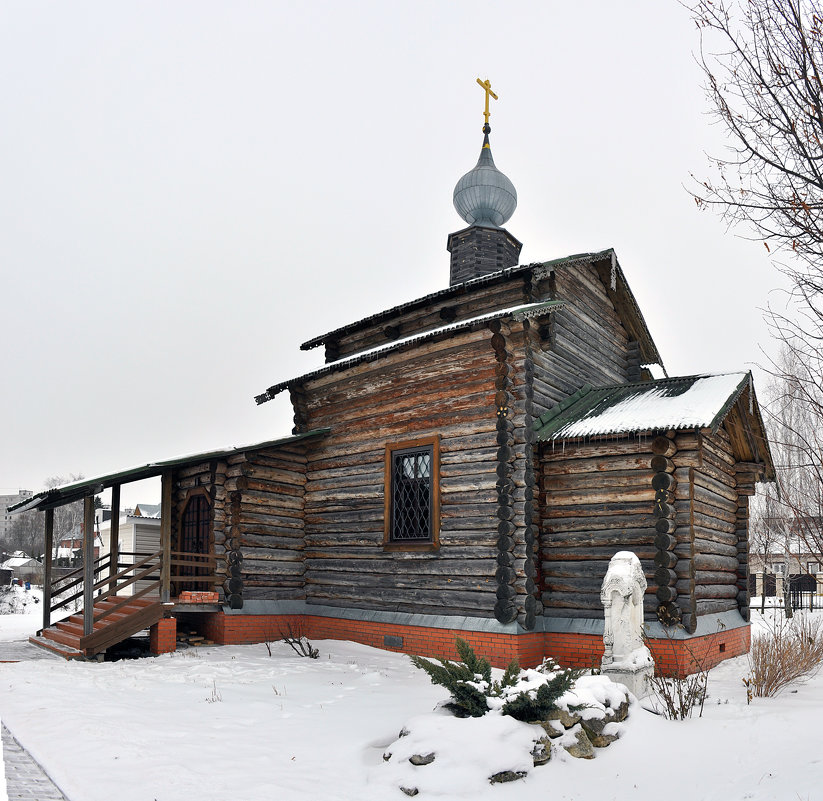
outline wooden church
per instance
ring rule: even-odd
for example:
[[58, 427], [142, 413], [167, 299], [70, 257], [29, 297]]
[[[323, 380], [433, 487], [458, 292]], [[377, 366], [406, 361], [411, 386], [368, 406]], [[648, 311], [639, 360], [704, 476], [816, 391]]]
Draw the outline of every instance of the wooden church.
[[516, 190], [492, 159], [487, 109], [480, 159], [455, 187], [453, 203], [468, 226], [448, 236], [450, 285], [438, 291], [320, 335], [300, 347], [323, 350], [325, 362], [314, 371], [272, 385], [255, 399], [259, 405], [287, 391], [294, 409], [294, 435], [248, 447], [166, 461], [44, 492], [17, 507], [44, 510], [47, 554], [55, 507], [84, 497], [89, 518], [93, 494], [112, 487], [113, 521], [117, 520], [121, 484], [162, 475], [161, 549], [153, 554], [123, 553], [112, 530], [112, 553], [95, 562], [91, 551], [73, 585], [85, 611], [57, 623], [58, 602], [48, 588], [43, 632], [33, 640], [71, 656], [91, 656], [149, 625], [155, 652], [173, 649], [177, 622], [220, 644], [262, 641], [289, 631], [429, 656], [454, 656], [454, 638], [460, 635], [499, 666], [515, 658], [528, 667], [549, 655], [568, 665], [599, 665], [604, 621], [599, 591], [609, 560], [617, 550], [635, 551], [647, 576], [645, 616], [659, 666], [668, 671], [688, 671], [696, 657], [708, 665], [748, 650], [748, 501], [758, 481], [773, 481], [774, 471], [750, 373], [653, 379], [649, 367], [663, 363], [613, 250], [519, 266], [520, 243], [503, 227], [516, 208]]

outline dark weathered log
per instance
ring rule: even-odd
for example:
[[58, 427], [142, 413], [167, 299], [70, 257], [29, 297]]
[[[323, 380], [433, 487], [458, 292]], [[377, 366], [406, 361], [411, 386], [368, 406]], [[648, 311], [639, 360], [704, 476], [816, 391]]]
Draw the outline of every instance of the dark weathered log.
[[[702, 528], [732, 535], [736, 534], [735, 520], [729, 519], [731, 516], [721, 510], [696, 502], [695, 501], [692, 516], [695, 531]], [[689, 513], [689, 505], [686, 501], [682, 508], [678, 508], [678, 512], [682, 511], [687, 520]]]
[[714, 584], [708, 585], [704, 585], [696, 584], [694, 590], [694, 597], [699, 600], [702, 599], [709, 599], [732, 598], [736, 599], [737, 595], [737, 588], [733, 584], [723, 585], [718, 585]]
[[676, 573], [674, 570], [664, 567], [658, 567], [654, 573], [654, 580], [659, 586], [672, 585], [676, 585], [678, 578]]
[[644, 544], [651, 549], [655, 534], [653, 529], [647, 528], [627, 528], [619, 530], [609, 530], [606, 534], [595, 529], [582, 532], [545, 534], [541, 542], [547, 551], [555, 552], [559, 549], [578, 549], [591, 553], [593, 548], [602, 547], [613, 552], [630, 545]]
[[673, 440], [663, 436], [658, 436], [652, 441], [651, 448], [653, 454], [659, 456], [670, 457], [677, 453], [677, 448]]
[[738, 506], [736, 496], [733, 501], [722, 497], [711, 491], [697, 484], [697, 475], [692, 492], [696, 504], [702, 504], [711, 507], [711, 512], [722, 519], [734, 522]]
[[590, 458], [565, 458], [565, 453], [554, 451], [548, 446], [544, 446], [541, 455], [540, 470], [548, 478], [559, 476], [569, 476], [581, 474], [601, 474], [608, 475], [615, 472], [625, 475], [633, 475], [637, 476], [638, 483], [642, 483], [653, 472], [649, 467], [648, 452], [630, 455], [601, 456]]
[[624, 488], [635, 488], [647, 491], [652, 474], [647, 470], [612, 470], [608, 471], [602, 470], [595, 472], [579, 472], [563, 474], [545, 474], [543, 485], [546, 491], [555, 492], [565, 490], [597, 489], [602, 490], [620, 490]]
[[656, 590], [656, 598], [662, 603], [668, 603], [677, 599], [678, 592], [675, 586], [658, 586]]
[[677, 481], [672, 474], [665, 472], [658, 472], [653, 475], [651, 482], [652, 487], [656, 490], [661, 490], [674, 491], [677, 486]]
[[653, 514], [658, 518], [664, 518], [673, 519], [676, 514], [676, 508], [674, 506], [662, 501], [655, 501], [653, 509]]
[[673, 473], [675, 469], [675, 463], [669, 458], [662, 455], [656, 455], [651, 458], [650, 466], [653, 471], [657, 473], [662, 472]]
[[674, 568], [678, 561], [678, 555], [672, 551], [666, 550], [659, 550], [655, 552], [654, 561], [657, 566], [663, 568]]
[[[544, 555], [541, 567], [544, 579], [549, 582], [555, 577], [575, 578], [577, 577], [602, 581], [608, 569], [610, 560], [618, 550], [611, 548], [598, 548], [595, 552], [582, 558], [569, 558], [573, 554], [568, 554], [565, 559], [558, 559], [553, 551]], [[654, 550], [647, 549], [637, 554], [643, 561], [650, 561], [653, 556]]]
[[[722, 555], [711, 553], [701, 552], [696, 548], [697, 552], [694, 558], [694, 563], [696, 571], [726, 571], [734, 575], [738, 568], [738, 562], [737, 558], [726, 555]], [[702, 580], [706, 581], [705, 576]]]
[[695, 569], [695, 583], [702, 585], [716, 585], [737, 584], [737, 576], [736, 571], [729, 572], [720, 570], [719, 571], [699, 570]]
[[734, 600], [709, 600], [701, 599], [696, 601], [696, 610], [698, 615], [716, 614], [732, 610], [737, 608], [737, 602]]

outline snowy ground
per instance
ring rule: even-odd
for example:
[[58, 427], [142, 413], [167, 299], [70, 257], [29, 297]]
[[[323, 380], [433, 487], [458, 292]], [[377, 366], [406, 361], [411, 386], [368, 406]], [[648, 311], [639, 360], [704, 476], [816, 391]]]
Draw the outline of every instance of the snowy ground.
[[0, 588], [0, 642], [19, 640], [25, 640], [42, 626], [42, 591], [36, 587], [29, 590], [16, 586]]
[[[704, 717], [682, 723], [669, 722], [634, 705], [622, 738], [589, 761], [556, 758], [515, 783], [491, 786], [486, 779], [506, 749], [522, 736], [525, 724], [503, 725], [493, 717], [448, 721], [433, 749], [452, 748], [450, 759], [415, 768], [384, 763], [382, 755], [404, 725], [416, 731], [415, 717], [437, 722], [429, 713], [447, 695], [403, 656], [340, 641], [319, 641], [320, 660], [299, 659], [287, 646], [276, 644], [270, 658], [264, 645], [194, 649], [156, 658], [97, 664], [50, 660], [0, 665], [0, 718], [43, 766], [72, 801], [150, 801], [310, 799], [323, 801], [405, 799], [397, 784], [411, 773], [419, 776], [420, 799], [497, 799], [550, 798], [556, 801], [747, 799], [758, 801], [792, 801], [823, 798], [823, 757], [816, 737], [823, 700], [823, 677], [773, 699], [757, 699], [748, 707], [742, 680], [747, 670], [745, 658], [728, 661], [712, 672]], [[35, 631], [38, 618], [30, 615], [0, 615], [0, 638], [18, 637], [27, 624]], [[460, 743], [466, 746], [464, 759], [453, 756]]]

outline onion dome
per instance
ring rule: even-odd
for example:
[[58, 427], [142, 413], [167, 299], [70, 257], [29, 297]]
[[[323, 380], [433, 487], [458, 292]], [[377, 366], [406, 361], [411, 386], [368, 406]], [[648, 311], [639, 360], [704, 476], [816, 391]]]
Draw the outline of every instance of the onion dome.
[[480, 156], [475, 167], [460, 179], [454, 189], [453, 201], [458, 214], [470, 225], [490, 227], [501, 227], [506, 223], [515, 211], [517, 203], [517, 193], [511, 181], [495, 165], [491, 152], [489, 141], [490, 127], [487, 122], [483, 129], [484, 138]]

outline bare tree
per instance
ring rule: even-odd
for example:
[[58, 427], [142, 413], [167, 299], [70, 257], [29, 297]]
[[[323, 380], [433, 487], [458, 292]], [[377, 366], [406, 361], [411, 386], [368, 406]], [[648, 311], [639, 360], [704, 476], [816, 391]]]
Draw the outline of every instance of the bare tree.
[[803, 362], [803, 353], [785, 346], [773, 364], [772, 396], [766, 408], [767, 423], [775, 457], [779, 494], [774, 500], [774, 506], [789, 524], [789, 535], [805, 553], [818, 556], [823, 553], [823, 392], [819, 384], [820, 376], [810, 376], [808, 363]]
[[[5, 551], [22, 550], [29, 556], [39, 559], [43, 556], [44, 542], [44, 526], [42, 512], [31, 511], [18, 513], [13, 519], [8, 529], [6, 539], [2, 546]], [[81, 534], [83, 521], [83, 502], [79, 501], [55, 508], [53, 548], [53, 557], [56, 557], [60, 541], [67, 537]], [[82, 480], [83, 476], [79, 474], [71, 474], [66, 477], [56, 476], [47, 478], [44, 483], [46, 490]]]
[[775, 554], [782, 551], [785, 545], [780, 517], [782, 511], [779, 501], [779, 494], [775, 485], [768, 485], [759, 490], [753, 501], [750, 511], [749, 551], [751, 555], [756, 557], [762, 566], [763, 578], [763, 586], [761, 592], [761, 614], [765, 613], [765, 603], [767, 587], [766, 578], [770, 564]]
[[756, 237], [764, 239], [770, 251], [783, 251], [792, 257], [778, 265], [805, 299], [811, 302], [823, 292], [823, 28], [823, 13], [817, 0], [702, 0], [690, 8], [701, 34], [698, 60], [706, 77], [706, 88], [714, 113], [728, 132], [731, 144], [724, 155], [709, 157], [716, 176], [700, 181], [693, 194], [698, 204], [717, 208], [729, 224], [746, 223]]
[[[56, 557], [59, 544], [62, 540], [68, 537], [81, 536], [82, 526], [84, 522], [84, 508], [82, 500], [70, 504], [66, 504], [55, 509], [54, 526], [54, 556]], [[60, 476], [49, 477], [44, 483], [46, 490], [83, 480], [83, 474], [70, 474], [66, 477]]]
[[6, 537], [2, 545], [3, 550], [9, 553], [22, 550], [27, 556], [40, 559], [43, 553], [43, 529], [41, 517], [37, 512], [23, 512], [14, 517], [7, 529]]
[[769, 308], [766, 315], [774, 336], [782, 345], [780, 355], [765, 366], [773, 378], [772, 397], [765, 410], [778, 473], [778, 490], [759, 504], [758, 510], [785, 521], [789, 539], [810, 554], [823, 554], [823, 257], [823, 11], [819, 0], [700, 0], [690, 7], [700, 33], [698, 60], [706, 78], [706, 89], [713, 111], [729, 136], [730, 145], [724, 154], [710, 157], [713, 177], [697, 182], [692, 192], [699, 206], [716, 209], [730, 226], [742, 225], [755, 238], [762, 238], [776, 265], [791, 281], [790, 296], [784, 309]]

